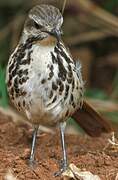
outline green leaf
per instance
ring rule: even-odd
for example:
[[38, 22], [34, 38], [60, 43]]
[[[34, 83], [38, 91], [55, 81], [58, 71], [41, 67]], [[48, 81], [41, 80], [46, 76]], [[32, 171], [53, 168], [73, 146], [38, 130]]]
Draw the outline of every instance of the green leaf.
[[90, 97], [94, 99], [98, 99], [105, 100], [109, 99], [109, 98], [105, 92], [101, 90], [97, 89], [88, 89], [87, 91], [86, 89], [85, 95], [86, 97]]
[[118, 112], [108, 112], [103, 114], [105, 114], [105, 116], [107, 116], [109, 120], [110, 120], [114, 123], [117, 123], [118, 125]]
[[7, 107], [8, 103], [8, 98], [6, 89], [5, 78], [5, 69], [2, 69], [0, 65], [0, 106]]
[[112, 12], [113, 8], [118, 5], [118, 0], [109, 0], [109, 2], [108, 0], [106, 4], [105, 2], [104, 8], [109, 11]]

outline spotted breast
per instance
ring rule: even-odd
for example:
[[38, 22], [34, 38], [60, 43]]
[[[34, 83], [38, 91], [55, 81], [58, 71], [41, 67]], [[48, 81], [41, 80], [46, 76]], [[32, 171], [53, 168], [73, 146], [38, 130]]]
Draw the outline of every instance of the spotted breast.
[[24, 44], [20, 44], [13, 53], [10, 58], [8, 67], [7, 72], [7, 82], [9, 94], [11, 99], [14, 104], [18, 109], [20, 111], [25, 114], [30, 122], [38, 124], [46, 125], [53, 125], [68, 118], [80, 105], [82, 101], [83, 87], [83, 82], [81, 78], [81, 68], [80, 63], [77, 67], [74, 63], [68, 51], [65, 47], [62, 41], [53, 43], [50, 46], [49, 44], [35, 43], [35, 39], [28, 39]]

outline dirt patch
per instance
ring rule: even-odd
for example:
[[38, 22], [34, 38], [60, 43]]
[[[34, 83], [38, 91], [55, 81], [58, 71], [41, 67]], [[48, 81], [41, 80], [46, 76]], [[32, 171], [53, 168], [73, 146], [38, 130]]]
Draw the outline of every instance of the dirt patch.
[[[27, 127], [19, 127], [14, 124], [11, 119], [0, 115], [0, 180], [4, 179], [5, 176], [8, 171], [12, 172], [14, 176], [21, 180], [28, 180], [32, 179], [33, 180], [37, 179], [46, 180], [60, 179], [59, 177], [55, 178], [53, 175], [58, 169], [58, 165], [61, 158], [61, 149], [60, 142], [59, 133], [56, 133], [55, 135], [43, 133], [37, 137], [36, 160], [36, 165], [34, 169], [30, 168], [28, 164], [28, 160], [32, 138], [31, 134], [31, 130]], [[66, 141], [68, 154], [69, 162], [74, 163], [78, 167], [84, 170], [90, 171], [95, 174], [100, 176], [102, 180], [114, 180], [117, 175], [118, 171], [118, 153], [117, 149], [108, 148], [104, 151], [104, 149], [107, 145], [109, 135], [105, 135], [99, 138], [91, 138], [87, 136], [78, 136], [66, 135]]]

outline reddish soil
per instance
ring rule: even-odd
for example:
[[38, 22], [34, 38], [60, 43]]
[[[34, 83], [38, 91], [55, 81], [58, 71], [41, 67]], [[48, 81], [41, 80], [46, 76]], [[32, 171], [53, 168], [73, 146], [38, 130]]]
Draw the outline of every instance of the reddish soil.
[[[53, 175], [58, 169], [59, 160], [61, 159], [61, 148], [58, 133], [54, 135], [50, 134], [43, 133], [37, 137], [36, 160], [36, 165], [33, 170], [28, 164], [28, 159], [30, 150], [31, 140], [31, 130], [26, 127], [19, 127], [10, 120], [12, 119], [0, 115], [0, 180], [4, 179], [5, 175], [10, 169], [14, 175], [17, 179], [24, 180], [28, 180], [32, 179], [33, 180], [37, 179], [46, 180], [51, 180], [55, 179], [56, 180], [60, 179], [60, 177], [55, 178]], [[74, 163], [78, 167], [85, 170], [90, 171], [95, 174], [100, 176], [102, 180], [114, 180], [117, 175], [118, 171], [118, 149], [114, 148], [108, 148], [104, 149], [107, 145], [109, 135], [105, 135], [101, 137], [97, 138], [92, 138], [85, 136], [66, 135], [66, 141], [68, 154], [69, 162]]]

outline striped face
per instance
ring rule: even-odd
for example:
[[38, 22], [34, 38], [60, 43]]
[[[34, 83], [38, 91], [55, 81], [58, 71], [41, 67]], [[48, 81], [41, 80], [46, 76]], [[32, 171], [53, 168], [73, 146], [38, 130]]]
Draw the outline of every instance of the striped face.
[[38, 5], [31, 9], [25, 22], [24, 29], [24, 33], [29, 37], [42, 37], [44, 38], [51, 34], [55, 36], [55, 32], [56, 34], [60, 34], [60, 30], [63, 22], [63, 18], [60, 12], [56, 7], [49, 5]]

